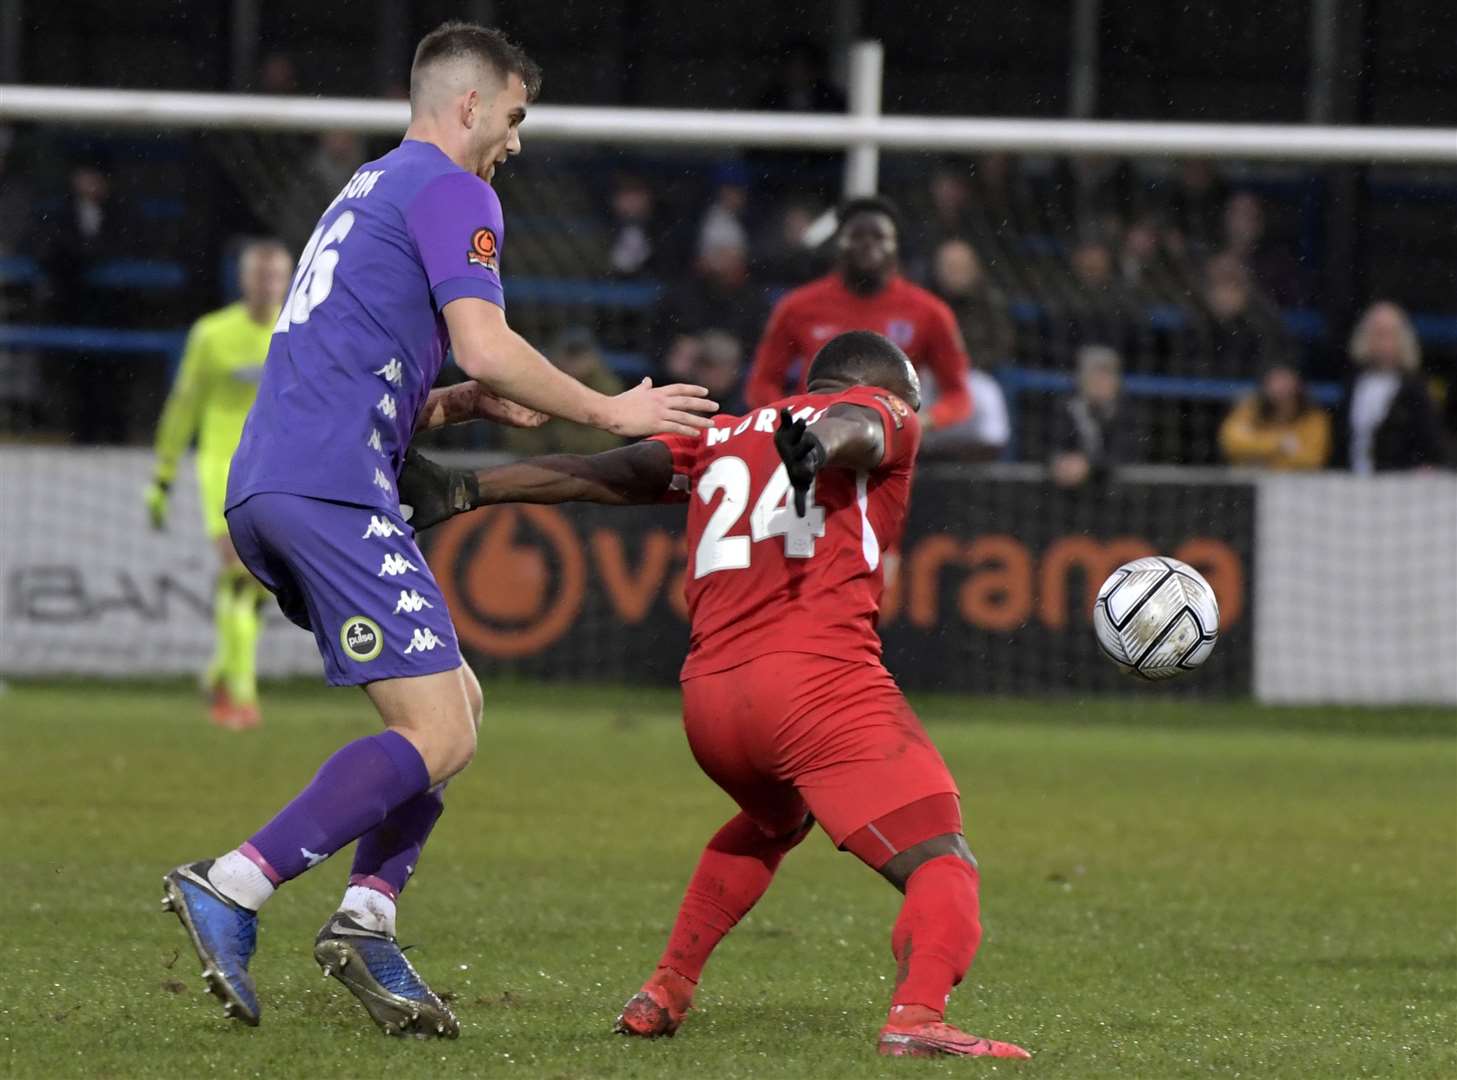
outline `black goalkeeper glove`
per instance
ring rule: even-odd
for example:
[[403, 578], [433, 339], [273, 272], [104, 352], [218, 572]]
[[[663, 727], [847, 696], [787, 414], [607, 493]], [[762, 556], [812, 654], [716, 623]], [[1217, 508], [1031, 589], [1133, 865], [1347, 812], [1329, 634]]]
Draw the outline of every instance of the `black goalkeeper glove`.
[[794, 419], [789, 409], [783, 408], [780, 415], [780, 423], [774, 435], [776, 449], [785, 465], [789, 479], [794, 491], [794, 503], [798, 517], [805, 517], [807, 495], [817, 473], [826, 460], [826, 451], [818, 437], [808, 429], [804, 419]]
[[413, 448], [408, 449], [398, 483], [402, 517], [418, 531], [429, 528], [458, 514], [476, 508], [479, 492], [474, 472], [444, 467]]

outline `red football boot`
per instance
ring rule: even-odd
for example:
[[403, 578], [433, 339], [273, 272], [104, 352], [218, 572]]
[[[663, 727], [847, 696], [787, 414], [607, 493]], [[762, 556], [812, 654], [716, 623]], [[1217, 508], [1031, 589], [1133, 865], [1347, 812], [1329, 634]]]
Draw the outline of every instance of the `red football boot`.
[[892, 1017], [880, 1031], [878, 1049], [881, 1056], [908, 1056], [915, 1057], [960, 1056], [1030, 1059], [1030, 1053], [1021, 1047], [968, 1034], [946, 1023], [931, 1010], [910, 1006], [901, 1006], [892, 1010]]
[[616, 1020], [613, 1031], [620, 1034], [645, 1038], [672, 1037], [682, 1022], [691, 1005], [696, 984], [670, 968], [659, 968], [638, 993], [629, 1000]]
[[210, 691], [210, 705], [209, 712], [211, 723], [216, 726], [224, 728], [230, 728], [234, 726], [232, 720], [234, 708], [234, 703], [224, 684], [220, 682], [214, 685]]
[[227, 726], [233, 730], [248, 730], [258, 727], [262, 723], [260, 707], [255, 703], [235, 703]]

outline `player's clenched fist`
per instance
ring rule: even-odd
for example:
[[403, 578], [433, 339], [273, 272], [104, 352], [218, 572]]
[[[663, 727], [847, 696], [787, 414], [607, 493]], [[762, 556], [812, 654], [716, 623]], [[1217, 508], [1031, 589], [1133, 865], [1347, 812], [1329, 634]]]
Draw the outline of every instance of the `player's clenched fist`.
[[457, 514], [475, 508], [478, 492], [474, 474], [467, 470], [448, 468], [435, 462], [412, 447], [407, 450], [404, 464], [398, 479], [398, 491], [402, 516], [418, 531], [422, 531]]
[[774, 435], [775, 446], [785, 466], [793, 489], [796, 515], [805, 517], [807, 493], [817, 473], [826, 460], [826, 451], [818, 437], [808, 429], [805, 418], [794, 419], [789, 409], [784, 407], [780, 414], [780, 423]]
[[707, 389], [697, 385], [677, 384], [654, 388], [650, 378], [645, 378], [635, 387], [612, 398], [613, 408], [605, 429], [622, 436], [635, 437], [662, 434], [694, 435], [711, 424], [707, 417], [718, 410], [717, 403], [709, 399]]

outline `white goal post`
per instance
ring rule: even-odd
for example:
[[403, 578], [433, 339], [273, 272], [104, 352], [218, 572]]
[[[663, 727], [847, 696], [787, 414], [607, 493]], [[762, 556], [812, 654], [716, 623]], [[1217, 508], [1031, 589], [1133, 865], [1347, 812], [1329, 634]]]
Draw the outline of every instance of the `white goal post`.
[[[1294, 161], [1435, 163], [1457, 165], [1457, 128], [1403, 128], [906, 116], [775, 113], [678, 109], [536, 105], [530, 111], [530, 137], [555, 141], [669, 143], [703, 145], [845, 149], [869, 141], [884, 150], [989, 151], [1166, 156], [1192, 155]], [[0, 119], [85, 125], [280, 130], [352, 129], [368, 133], [395, 133], [407, 126], [408, 106], [403, 101], [79, 88], [0, 84]]]
[[[885, 115], [880, 112], [882, 61], [878, 41], [853, 45], [850, 55], [850, 111], [845, 114], [804, 114], [676, 109], [538, 105], [531, 109], [529, 138], [556, 141], [848, 150], [846, 188], [851, 195], [874, 190], [880, 151], [984, 152], [1115, 155], [1127, 157], [1200, 156], [1283, 161], [1457, 165], [1457, 128], [1417, 128], [1066, 120]], [[350, 129], [367, 133], [394, 134], [406, 127], [409, 109], [403, 101], [79, 88], [0, 84], [0, 120], [87, 125], [273, 130]]]

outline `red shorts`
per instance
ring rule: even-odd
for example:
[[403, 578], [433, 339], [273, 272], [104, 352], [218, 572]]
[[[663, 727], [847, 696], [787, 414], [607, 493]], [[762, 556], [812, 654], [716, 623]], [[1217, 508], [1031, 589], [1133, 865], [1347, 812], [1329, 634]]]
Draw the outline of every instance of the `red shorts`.
[[873, 839], [873, 846], [886, 848], [872, 858], [853, 846], [852, 850], [876, 867], [907, 846], [946, 832], [961, 832], [957, 787], [945, 764], [888, 671], [882, 665], [844, 661], [809, 653], [782, 653], [763, 656], [729, 669], [683, 681], [684, 725], [692, 751], [703, 770], [769, 835], [778, 836], [797, 830], [810, 812], [840, 848], [857, 833], [897, 811], [929, 799], [920, 811], [891, 817], [899, 835]]

